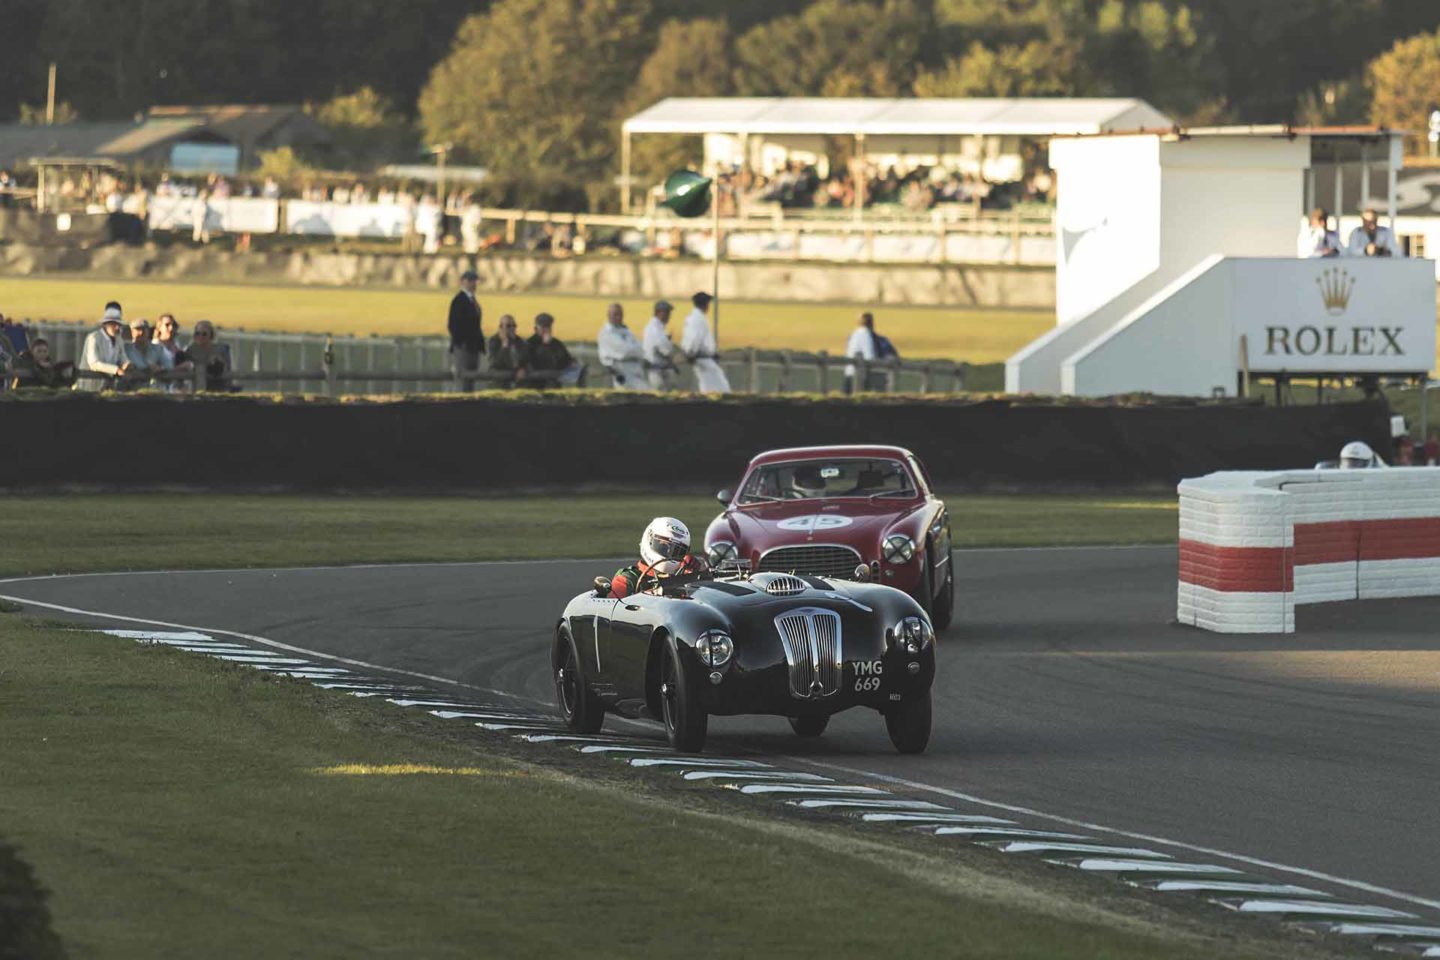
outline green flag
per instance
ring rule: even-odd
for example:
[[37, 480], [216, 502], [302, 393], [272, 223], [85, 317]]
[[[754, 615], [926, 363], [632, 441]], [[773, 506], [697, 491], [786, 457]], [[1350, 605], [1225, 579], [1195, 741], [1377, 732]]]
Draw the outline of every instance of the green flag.
[[665, 198], [661, 204], [670, 208], [680, 217], [693, 218], [701, 216], [709, 210], [712, 179], [689, 170], [679, 170], [670, 174], [664, 184]]

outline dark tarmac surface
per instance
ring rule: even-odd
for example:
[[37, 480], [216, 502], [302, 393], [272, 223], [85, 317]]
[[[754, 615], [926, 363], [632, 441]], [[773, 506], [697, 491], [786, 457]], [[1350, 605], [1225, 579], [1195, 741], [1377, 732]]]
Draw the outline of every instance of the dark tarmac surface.
[[[894, 753], [878, 714], [854, 711], [835, 718], [823, 739], [800, 741], [781, 718], [713, 718], [710, 750], [759, 750], [904, 780], [910, 792], [934, 787], [936, 800], [963, 795], [1184, 845], [1266, 861], [1409, 895], [1401, 901], [1305, 875], [1264, 872], [1433, 916], [1440, 897], [1440, 598], [1300, 607], [1298, 634], [1286, 637], [1224, 637], [1174, 625], [1176, 550], [1143, 548], [969, 551], [958, 554], [958, 623], [940, 639], [934, 734], [927, 755], [903, 758]], [[614, 562], [559, 562], [101, 575], [0, 582], [1, 595], [193, 627], [239, 631], [324, 653], [456, 680], [547, 704], [554, 702], [547, 661], [551, 625], [567, 600]]]

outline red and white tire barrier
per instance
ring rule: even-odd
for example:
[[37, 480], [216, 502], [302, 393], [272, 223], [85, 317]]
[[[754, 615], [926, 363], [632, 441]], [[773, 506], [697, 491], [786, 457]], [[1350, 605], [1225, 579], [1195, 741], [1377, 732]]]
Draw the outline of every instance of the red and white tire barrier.
[[1180, 622], [1224, 633], [1293, 633], [1295, 606], [1303, 603], [1440, 594], [1440, 468], [1395, 468], [1391, 469], [1272, 472], [1221, 472], [1180, 483], [1180, 556], [1177, 615]]

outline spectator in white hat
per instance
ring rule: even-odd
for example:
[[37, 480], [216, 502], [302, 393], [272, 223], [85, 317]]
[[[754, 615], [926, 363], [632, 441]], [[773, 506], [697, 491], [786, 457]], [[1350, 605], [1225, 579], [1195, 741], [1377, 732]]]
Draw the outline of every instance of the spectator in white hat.
[[100, 392], [117, 377], [124, 377], [130, 371], [130, 364], [126, 356], [125, 345], [120, 335], [123, 323], [122, 312], [118, 303], [111, 302], [107, 306], [99, 324], [99, 328], [88, 335], [84, 343], [79, 367], [80, 371], [102, 374], [111, 379], [82, 376], [78, 378], [75, 389], [86, 392]]
[[173, 358], [166, 349], [153, 341], [151, 324], [146, 319], [142, 318], [130, 322], [131, 340], [123, 346], [131, 368], [128, 375], [140, 380], [167, 375], [173, 368]]

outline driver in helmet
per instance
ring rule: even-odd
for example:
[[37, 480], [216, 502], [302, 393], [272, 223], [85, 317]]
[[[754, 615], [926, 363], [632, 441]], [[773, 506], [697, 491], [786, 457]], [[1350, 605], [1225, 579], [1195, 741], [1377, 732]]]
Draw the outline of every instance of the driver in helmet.
[[1375, 453], [1367, 444], [1361, 441], [1353, 441], [1346, 444], [1340, 452], [1339, 469], [1365, 469], [1378, 466], [1379, 462]]
[[821, 473], [820, 468], [812, 465], [805, 465], [796, 468], [792, 474], [791, 483], [791, 497], [799, 499], [807, 499], [823, 497], [826, 490], [826, 483]]
[[620, 569], [611, 580], [610, 597], [623, 598], [635, 591], [642, 578], [660, 579], [673, 576], [706, 572], [710, 568], [705, 560], [690, 553], [691, 535], [685, 524], [675, 518], [659, 517], [650, 522], [640, 540], [640, 563]]

